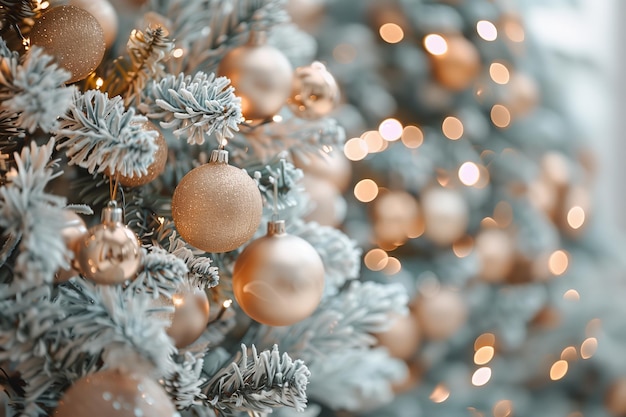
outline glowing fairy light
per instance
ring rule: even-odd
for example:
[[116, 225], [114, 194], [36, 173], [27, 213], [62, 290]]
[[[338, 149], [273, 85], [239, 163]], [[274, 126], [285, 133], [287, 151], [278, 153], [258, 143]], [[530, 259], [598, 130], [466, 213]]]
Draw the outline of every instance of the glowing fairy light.
[[272, 121], [278, 123], [283, 121], [283, 117], [281, 115], [277, 114], [273, 116], [272, 117]]
[[100, 77], [98, 77], [95, 82], [95, 86], [98, 90], [103, 86], [104, 82], [104, 80]]
[[482, 367], [477, 369], [472, 376], [471, 381], [473, 385], [478, 387], [483, 386], [488, 383], [491, 378], [492, 374], [491, 368], [487, 367]]
[[379, 29], [379, 34], [384, 41], [391, 44], [399, 43], [404, 37], [404, 33], [401, 27], [394, 23], [384, 23]]
[[448, 399], [450, 395], [450, 392], [448, 388], [442, 383], [441, 383], [436, 386], [435, 387], [429, 397], [429, 399], [435, 403], [441, 403]]
[[181, 58], [184, 54], [184, 50], [181, 48], [177, 48], [173, 50], [171, 54], [173, 58]]
[[449, 139], [453, 140], [457, 140], [461, 138], [464, 132], [464, 128], [462, 122], [458, 118], [451, 116], [447, 116], [444, 120], [442, 124], [442, 131], [445, 136]]
[[390, 118], [381, 122], [378, 128], [379, 133], [384, 140], [391, 141], [395, 141], [401, 138], [403, 130], [403, 126], [397, 119]]
[[583, 208], [579, 206], [574, 206], [568, 211], [567, 216], [567, 222], [570, 227], [575, 230], [581, 228], [585, 221], [585, 212]]
[[386, 266], [388, 262], [389, 257], [385, 251], [378, 248], [369, 250], [364, 257], [364, 263], [367, 268], [373, 271], [379, 271], [383, 270]]
[[424, 47], [430, 54], [435, 55], [442, 55], [446, 53], [448, 49], [447, 41], [440, 35], [436, 34], [428, 34], [424, 39]]
[[472, 237], [468, 235], [454, 242], [452, 246], [453, 253], [459, 258], [464, 258], [468, 256], [472, 253], [474, 246], [474, 241]]
[[495, 83], [503, 85], [508, 83], [510, 79], [510, 74], [508, 68], [503, 64], [499, 62], [493, 62], [489, 68], [489, 72], [490, 76]]
[[499, 104], [495, 104], [491, 110], [490, 115], [492, 122], [495, 126], [500, 128], [504, 128], [508, 127], [511, 121], [511, 115], [509, 110], [504, 106]]
[[476, 339], [474, 343], [474, 347], [475, 351], [477, 351], [481, 348], [485, 346], [494, 346], [495, 344], [495, 335], [492, 333], [484, 333], [479, 336]]
[[352, 161], [358, 161], [364, 159], [368, 153], [368, 149], [367, 145], [363, 139], [359, 138], [352, 138], [347, 141], [344, 145], [344, 153], [347, 158]]
[[416, 126], [405, 126], [402, 132], [401, 140], [404, 145], [408, 148], [417, 148], [421, 146], [424, 140], [424, 135], [421, 129]]
[[551, 366], [550, 371], [550, 379], [554, 381], [562, 379], [566, 374], [568, 371], [569, 366], [567, 361], [561, 359], [557, 361]]
[[232, 299], [228, 299], [224, 301], [222, 305], [223, 305], [224, 308], [228, 308], [233, 304], [233, 300]]
[[513, 404], [511, 400], [499, 400], [494, 406], [492, 411], [494, 417], [513, 417]]
[[387, 275], [394, 275], [401, 271], [402, 265], [401, 267], [401, 263], [398, 258], [393, 257], [389, 257], [386, 265], [382, 272]]
[[563, 296], [563, 299], [569, 301], [580, 301], [580, 296], [579, 292], [574, 289], [570, 289], [566, 291]]
[[582, 359], [588, 359], [592, 357], [596, 353], [598, 346], [598, 341], [594, 336], [589, 338], [585, 339], [581, 345], [580, 350], [580, 354]]
[[549, 270], [552, 274], [557, 276], [565, 273], [568, 267], [569, 263], [569, 258], [567, 252], [561, 250], [557, 250], [550, 255], [548, 262], [548, 266]]
[[577, 349], [573, 346], [567, 346], [561, 353], [560, 358], [567, 361], [571, 362], [577, 360], [578, 356]]
[[369, 179], [363, 179], [356, 184], [354, 188], [354, 194], [357, 199], [358, 200], [365, 203], [372, 201], [377, 197], [379, 190], [378, 186], [373, 180]]
[[475, 163], [471, 162], [466, 162], [461, 165], [458, 171], [458, 176], [460, 180], [463, 184], [467, 186], [472, 186], [479, 182], [480, 176], [480, 171], [478, 167]]
[[387, 148], [388, 144], [382, 137], [378, 131], [372, 131], [367, 131], [361, 135], [361, 139], [365, 141], [369, 153], [374, 153], [381, 152]]
[[480, 347], [475, 353], [474, 356], [474, 363], [477, 365], [484, 365], [491, 361], [494, 357], [495, 351], [494, 347], [489, 345]]
[[479, 36], [483, 39], [487, 41], [493, 41], [497, 39], [498, 32], [496, 27], [491, 21], [482, 20], [477, 22], [476, 27], [477, 32]]

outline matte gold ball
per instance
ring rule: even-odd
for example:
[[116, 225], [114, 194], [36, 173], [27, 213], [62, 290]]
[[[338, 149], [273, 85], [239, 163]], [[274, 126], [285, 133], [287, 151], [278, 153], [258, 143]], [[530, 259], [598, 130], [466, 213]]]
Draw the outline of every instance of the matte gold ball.
[[171, 300], [167, 300], [167, 303], [173, 305], [175, 310], [171, 318], [171, 324], [167, 329], [167, 333], [174, 341], [177, 348], [183, 348], [193, 343], [204, 331], [208, 325], [210, 308], [209, 302], [206, 293], [198, 288], [178, 292], [173, 295]]
[[81, 8], [69, 5], [62, 5], [50, 9], [35, 21], [30, 33], [31, 45], [42, 47], [46, 53], [54, 57], [57, 63], [72, 74], [67, 83], [72, 83], [83, 79], [96, 69], [102, 60], [105, 50], [104, 32], [96, 18], [88, 12]]
[[344, 153], [338, 150], [334, 150], [328, 153], [293, 154], [293, 162], [296, 167], [301, 169], [307, 174], [311, 174], [324, 179], [334, 184], [342, 192], [346, 191], [350, 183], [351, 179], [352, 169], [351, 162], [345, 157]]
[[244, 171], [226, 163], [210, 162], [194, 169], [185, 175], [175, 189], [172, 200], [172, 215], [177, 230], [185, 241], [191, 245], [206, 252], [217, 253], [226, 252], [236, 249], [252, 238], [261, 222], [262, 210], [262, 197], [254, 180]]
[[80, 244], [88, 232], [86, 225], [82, 218], [72, 210], [66, 209], [63, 212], [63, 227], [61, 231], [61, 236], [68, 249], [74, 253], [74, 258], [69, 260], [71, 266], [67, 269], [59, 269], [55, 275], [55, 282], [62, 282], [67, 280], [74, 276], [78, 276], [79, 272], [74, 267]]
[[165, 139], [157, 127], [150, 121], [143, 123], [143, 130], [152, 130], [158, 132], [158, 135], [155, 141], [157, 148], [154, 154], [154, 162], [148, 166], [146, 175], [125, 176], [121, 174], [119, 177], [119, 183], [125, 186], [135, 187], [144, 185], [152, 181], [162, 173], [166, 165], [168, 156], [168, 147]]
[[115, 370], [104, 370], [85, 376], [74, 383], [63, 395], [53, 415], [55, 417], [135, 417], [140, 416], [163, 417], [174, 417], [178, 414], [167, 393], [158, 383], [149, 378], [144, 376], [125, 373]]
[[118, 18], [117, 13], [111, 3], [107, 0], [70, 0], [69, 4], [75, 6], [82, 8], [94, 16], [102, 28], [106, 48], [110, 48], [113, 44], [117, 36], [118, 28]]
[[242, 114], [246, 119], [255, 120], [270, 118], [276, 114], [286, 102], [291, 93], [293, 72], [292, 66], [284, 54], [274, 47], [266, 44], [246, 44], [230, 50], [221, 60], [217, 71], [219, 75], [229, 78], [237, 96], [241, 98]]
[[415, 304], [415, 313], [424, 337], [430, 340], [445, 340], [449, 338], [466, 323], [468, 313], [468, 309], [462, 297], [456, 292], [446, 288], [442, 288], [433, 294], [422, 295], [417, 298]]
[[283, 233], [271, 233], [250, 243], [237, 258], [234, 268], [232, 282], [235, 297], [242, 310], [250, 317], [260, 323], [272, 326], [288, 326], [309, 317], [318, 306], [324, 292], [324, 269], [322, 261], [315, 249], [303, 238]]
[[435, 78], [440, 84], [449, 89], [455, 91], [460, 91], [466, 89], [473, 83], [480, 71], [481, 67], [481, 63], [480, 56], [476, 48], [471, 42], [461, 35], [454, 35], [446, 37], [447, 51], [440, 55], [432, 55], [432, 61], [433, 74]]
[[469, 220], [469, 209], [461, 194], [453, 190], [444, 188], [432, 188], [425, 191], [421, 198], [421, 204], [425, 226], [425, 236], [440, 246], [450, 245], [465, 234]]
[[377, 241], [388, 244], [395, 244], [403, 242], [421, 226], [420, 219], [420, 209], [418, 204], [414, 197], [405, 191], [389, 191], [378, 196], [374, 202], [373, 206], [374, 230]]
[[408, 360], [415, 355], [421, 341], [419, 325], [416, 318], [411, 312], [406, 315], [392, 317], [393, 323], [390, 328], [386, 331], [375, 334], [378, 341], [379, 345], [386, 347], [392, 357]]
[[296, 116], [304, 119], [313, 120], [320, 118], [330, 113], [337, 105], [339, 101], [340, 93], [339, 88], [333, 76], [321, 62], [315, 62], [310, 65], [296, 68], [293, 79], [292, 94], [288, 101], [289, 107]]

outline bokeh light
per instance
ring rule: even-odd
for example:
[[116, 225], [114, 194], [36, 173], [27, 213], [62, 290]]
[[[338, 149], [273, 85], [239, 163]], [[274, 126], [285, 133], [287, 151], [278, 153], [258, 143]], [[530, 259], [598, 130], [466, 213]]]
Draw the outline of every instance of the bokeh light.
[[482, 20], [477, 22], [476, 27], [477, 32], [479, 36], [483, 39], [487, 41], [493, 41], [497, 39], [498, 32], [496, 26], [491, 22], [486, 20]]
[[401, 27], [394, 23], [384, 23], [379, 29], [379, 34], [384, 41], [391, 44], [399, 43], [404, 37], [404, 33]]
[[447, 41], [440, 35], [436, 34], [430, 34], [424, 37], [424, 47], [430, 54], [435, 55], [442, 55], [446, 53], [448, 49]]
[[447, 116], [444, 120], [442, 124], [442, 131], [445, 136], [449, 139], [453, 140], [457, 140], [461, 138], [464, 132], [464, 128], [462, 122], [458, 118], [451, 116]]
[[365, 203], [372, 201], [377, 197], [379, 190], [378, 186], [373, 180], [369, 179], [363, 179], [356, 184], [354, 188], [354, 194], [357, 199], [358, 200]]

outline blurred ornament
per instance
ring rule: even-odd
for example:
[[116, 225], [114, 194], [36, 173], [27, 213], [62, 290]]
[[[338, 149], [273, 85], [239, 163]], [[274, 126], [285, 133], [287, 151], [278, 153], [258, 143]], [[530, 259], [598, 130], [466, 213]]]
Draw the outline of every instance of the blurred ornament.
[[85, 10], [95, 17], [103, 31], [106, 48], [110, 48], [114, 43], [116, 39], [118, 30], [118, 17], [115, 9], [108, 0], [70, 0], [69, 5], [75, 6]]
[[288, 0], [286, 6], [286, 10], [291, 17], [291, 21], [304, 30], [308, 32], [314, 32], [319, 25], [324, 16], [325, 4], [325, 0]]
[[316, 222], [321, 225], [336, 227], [340, 225], [345, 218], [347, 210], [346, 203], [342, 195], [335, 185], [330, 182], [313, 175], [305, 175], [300, 182], [309, 198], [312, 208], [303, 218], [308, 222]]
[[466, 323], [468, 315], [468, 309], [463, 299], [458, 292], [442, 287], [434, 292], [420, 294], [416, 299], [414, 304], [415, 314], [420, 325], [421, 332], [428, 340], [445, 340], [449, 338]]
[[271, 326], [284, 326], [291, 325], [310, 316], [320, 303], [324, 289], [324, 266], [318, 253], [308, 242], [298, 236], [290, 235], [285, 232], [285, 221], [269, 221], [267, 235], [251, 242], [238, 257], [234, 266], [232, 281], [234, 295], [242, 310], [250, 317], [258, 322]]
[[510, 235], [506, 231], [495, 228], [488, 228], [480, 231], [475, 238], [475, 248], [480, 264], [479, 278], [484, 281], [491, 283], [499, 283], [505, 281], [511, 270], [514, 264], [515, 252], [514, 243]]
[[409, 236], [417, 235], [422, 226], [421, 222], [419, 205], [413, 196], [404, 191], [388, 191], [379, 195], [374, 201], [373, 207], [374, 227], [375, 237], [378, 242], [392, 244], [397, 244], [405, 242]]
[[205, 292], [197, 288], [182, 289], [174, 294], [171, 299], [161, 297], [163, 305], [173, 305], [175, 310], [168, 319], [171, 323], [167, 329], [167, 334], [174, 340], [176, 348], [180, 349], [189, 345], [196, 341], [204, 331], [208, 325], [210, 308], [209, 301]]
[[481, 60], [478, 52], [473, 44], [461, 35], [450, 35], [445, 37], [447, 48], [446, 52], [439, 55], [430, 54], [434, 78], [442, 85], [447, 88], [454, 91], [461, 91], [466, 89], [473, 83], [480, 71], [481, 67]]
[[296, 68], [294, 75], [291, 95], [288, 100], [288, 104], [293, 113], [298, 117], [305, 119], [312, 120], [318, 119], [329, 114], [335, 108], [339, 102], [340, 95], [339, 88], [333, 76], [326, 68], [324, 64], [317, 61], [308, 66]]
[[104, 370], [85, 376], [78, 380], [63, 394], [53, 415], [55, 417], [136, 417], [140, 416], [161, 417], [174, 417], [179, 415], [164, 389], [156, 382], [145, 376], [127, 373], [116, 370]]
[[400, 381], [393, 381], [392, 385], [392, 389], [395, 395], [399, 395], [407, 392], [413, 389], [418, 383], [421, 379], [424, 372], [423, 368], [419, 361], [412, 361], [408, 363], [408, 373], [405, 379]]
[[420, 331], [418, 321], [410, 311], [408, 314], [395, 316], [391, 318], [393, 322], [387, 331], [380, 332], [375, 334], [379, 345], [384, 346], [389, 352], [391, 356], [399, 359], [408, 360], [415, 355], [420, 344]]
[[66, 82], [69, 84], [83, 79], [96, 69], [102, 60], [105, 50], [104, 32], [97, 19], [88, 12], [79, 7], [68, 5], [54, 7], [43, 13], [41, 17], [35, 21], [30, 33], [30, 40], [31, 46], [38, 46], [43, 48], [46, 53], [54, 57], [59, 66], [71, 72], [71, 78]]
[[74, 254], [73, 259], [69, 260], [70, 266], [68, 269], [61, 269], [56, 272], [54, 282], [61, 282], [66, 281], [72, 277], [79, 275], [79, 271], [75, 267], [80, 245], [88, 231], [85, 223], [81, 217], [72, 210], [68, 209], [63, 209], [63, 227], [61, 231], [61, 236], [67, 248]]
[[293, 161], [295, 166], [303, 170], [306, 174], [310, 174], [323, 179], [332, 183], [342, 192], [346, 191], [350, 183], [352, 170], [351, 164], [342, 151], [334, 150], [330, 152], [319, 153], [293, 154]]
[[540, 103], [540, 90], [534, 78], [527, 74], [519, 72], [513, 72], [507, 85], [507, 97], [505, 97], [504, 103], [511, 113], [513, 117], [521, 117], [530, 113]]
[[577, 237], [584, 230], [592, 211], [591, 191], [585, 186], [576, 184], [569, 187], [564, 193], [563, 199], [560, 203], [559, 211], [557, 221], [557, 225], [571, 237]]
[[158, 135], [155, 141], [157, 148], [154, 154], [154, 162], [148, 166], [146, 175], [140, 175], [130, 176], [120, 175], [118, 179], [121, 185], [132, 187], [135, 187], [144, 185], [152, 181], [162, 173], [166, 164], [168, 156], [168, 147], [165, 139], [158, 128], [152, 123], [152, 122], [148, 121], [142, 124], [142, 128], [148, 131], [152, 130], [158, 132]]
[[534, 325], [538, 326], [544, 329], [554, 329], [560, 326], [562, 322], [562, 316], [558, 309], [554, 307], [546, 306], [541, 309], [538, 312], [533, 318], [530, 323]]
[[228, 152], [224, 150], [213, 150], [209, 162], [194, 169], [185, 175], [175, 189], [172, 199], [172, 215], [177, 230], [185, 241], [197, 248], [207, 252], [218, 253], [231, 251], [239, 247], [252, 237], [260, 225], [262, 213], [262, 197], [255, 181], [243, 170], [228, 164]]
[[605, 395], [605, 405], [608, 411], [615, 417], [622, 417], [626, 416], [626, 378], [622, 377], [615, 380], [609, 387]]
[[241, 98], [241, 103], [243, 116], [249, 120], [255, 120], [271, 118], [281, 109], [290, 95], [292, 87], [293, 71], [291, 64], [282, 52], [266, 43], [266, 33], [251, 31], [248, 43], [233, 49], [226, 53], [220, 62], [217, 71], [218, 75], [229, 78], [237, 96]]
[[465, 234], [469, 220], [469, 209], [466, 202], [463, 197], [459, 192], [450, 189], [442, 188], [430, 188], [425, 191], [421, 197], [421, 203], [425, 227], [425, 235], [436, 244], [440, 246], [450, 245]]
[[142, 262], [142, 250], [137, 235], [122, 223], [123, 214], [121, 208], [117, 207], [116, 201], [112, 201], [102, 210], [101, 219], [101, 224], [91, 227], [80, 243], [78, 254], [78, 262], [80, 270], [85, 277], [99, 284], [120, 284], [134, 277]]

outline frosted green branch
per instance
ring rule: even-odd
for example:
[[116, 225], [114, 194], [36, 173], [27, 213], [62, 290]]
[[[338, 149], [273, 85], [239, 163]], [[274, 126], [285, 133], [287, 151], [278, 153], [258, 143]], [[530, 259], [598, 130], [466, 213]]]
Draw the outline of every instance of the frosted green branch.
[[147, 118], [136, 114], [132, 107], [126, 111], [120, 95], [110, 99], [108, 95], [95, 90], [89, 90], [81, 95], [76, 93], [73, 104], [62, 118], [56, 136], [59, 149], [65, 149], [70, 163], [85, 168], [91, 173], [107, 171], [124, 175], [146, 175], [148, 166], [153, 162], [157, 146], [155, 142], [158, 132], [151, 130], [144, 130], [141, 126]]
[[174, 129], [173, 133], [176, 137], [186, 139], [189, 144], [201, 144], [205, 142], [205, 137], [215, 133], [219, 141], [231, 138], [238, 129], [238, 125], [243, 119], [241, 112], [240, 98], [235, 96], [234, 89], [227, 78], [201, 72], [197, 72], [193, 76], [186, 76], [182, 73], [177, 76], [168, 75], [159, 82], [154, 82], [146, 88], [139, 109], [150, 118], [161, 120], [161, 126], [167, 129]]
[[192, 286], [199, 286], [202, 288], [211, 288], [219, 285], [219, 276], [218, 267], [212, 266], [213, 260], [205, 256], [196, 256], [183, 240], [179, 238], [172, 232], [169, 241], [169, 251], [175, 256], [185, 262], [189, 271], [188, 277]]
[[0, 28], [4, 28], [20, 24], [23, 20], [34, 17], [38, 9], [35, 2], [31, 0], [0, 0]]
[[143, 268], [139, 273], [136, 279], [131, 282], [128, 286], [127, 291], [141, 292], [146, 291], [151, 294], [153, 298], [157, 299], [159, 294], [169, 295], [170, 296], [175, 292], [177, 287], [184, 282], [188, 272], [185, 262], [161, 248], [152, 246], [150, 252], [144, 256]]
[[207, 398], [202, 392], [202, 385], [207, 381], [201, 377], [202, 372], [203, 360], [195, 357], [191, 353], [187, 352], [182, 357], [182, 363], [174, 363], [175, 369], [171, 375], [164, 379], [162, 383], [165, 389], [170, 395], [175, 405], [179, 409], [185, 409], [193, 405], [202, 405]]
[[246, 346], [242, 344], [240, 357], [229, 366], [217, 372], [208, 383], [205, 391], [209, 404], [220, 409], [269, 413], [274, 407], [289, 406], [302, 411], [306, 406], [306, 387], [311, 374], [302, 360], [293, 360], [285, 353], [281, 356], [276, 345], [271, 351], [267, 350], [258, 354], [253, 344], [250, 358]]

